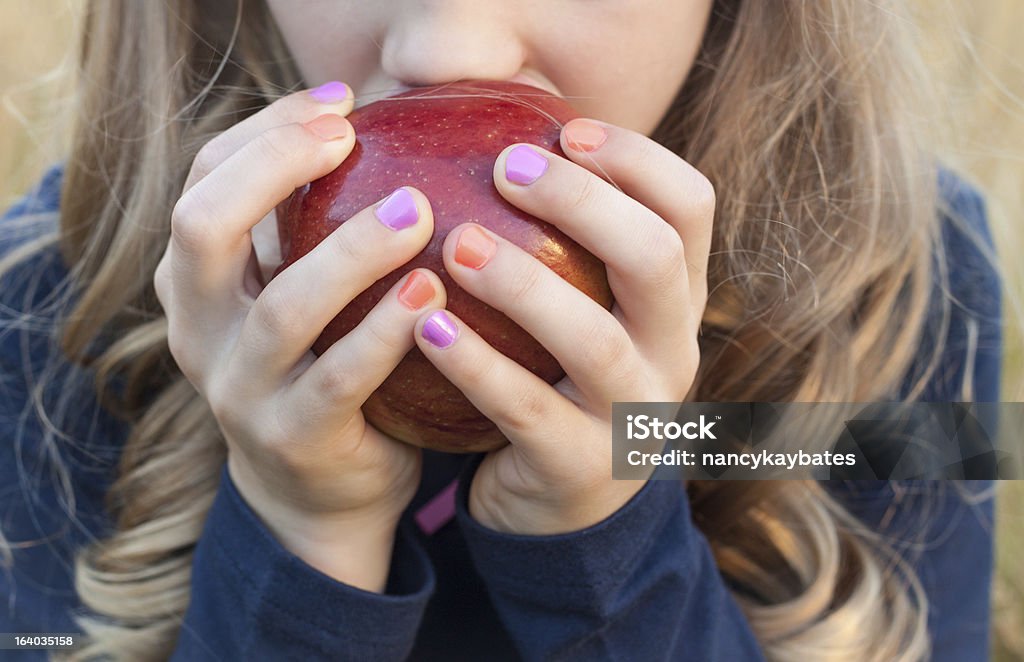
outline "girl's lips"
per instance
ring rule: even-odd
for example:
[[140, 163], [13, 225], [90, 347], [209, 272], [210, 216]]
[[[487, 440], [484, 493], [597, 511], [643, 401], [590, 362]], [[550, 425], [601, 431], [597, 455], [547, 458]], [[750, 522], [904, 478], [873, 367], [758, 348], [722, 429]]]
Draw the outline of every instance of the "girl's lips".
[[526, 74], [520, 73], [506, 80], [511, 82], [515, 82], [539, 88], [557, 96], [562, 97], [563, 95], [556, 89], [554, 85], [547, 81], [532, 77]]
[[[535, 77], [521, 73], [505, 80], [509, 82], [520, 83], [541, 89], [559, 97], [564, 97], [556, 87], [545, 79], [539, 77]], [[362, 98], [357, 95], [355, 107], [358, 108], [374, 101], [383, 96], [395, 95], [416, 89], [418, 87], [398, 83], [387, 88], [387, 94], [372, 94]]]

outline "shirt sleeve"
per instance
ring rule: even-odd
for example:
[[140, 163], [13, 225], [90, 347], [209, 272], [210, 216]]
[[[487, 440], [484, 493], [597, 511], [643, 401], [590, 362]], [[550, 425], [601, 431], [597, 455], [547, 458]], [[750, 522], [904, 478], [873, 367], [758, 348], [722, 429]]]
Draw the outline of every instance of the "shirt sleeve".
[[650, 481], [630, 502], [606, 520], [582, 531], [552, 536], [524, 536], [496, 532], [474, 521], [468, 512], [468, 488], [479, 460], [472, 462], [461, 480], [456, 502], [457, 516], [475, 565], [506, 628], [525, 659], [764, 660], [751, 628], [725, 585], [703, 534], [692, 524], [683, 484], [675, 481]]
[[[45, 276], [29, 280], [20, 269], [0, 280], [0, 537], [0, 633], [71, 634], [81, 631], [71, 616], [80, 604], [73, 583], [73, 552], [86, 544], [102, 530], [102, 499], [73, 477], [88, 472], [99, 478], [102, 450], [88, 458], [75, 444], [63, 446], [55, 439], [57, 434], [77, 435], [63, 423], [73, 418], [79, 431], [93, 426], [97, 421], [83, 399], [70, 402], [68, 410], [57, 412], [48, 407], [49, 418], [43, 419], [37, 412], [37, 398], [46, 405], [53, 403], [53, 387], [39, 392], [29, 386], [49, 367], [41, 358], [49, 342], [43, 334], [31, 330], [37, 320], [26, 317], [26, 324], [14, 325], [12, 321], [21, 319], [28, 280], [45, 281]], [[76, 373], [63, 365], [52, 375], [66, 385], [75, 381]], [[20, 651], [16, 659], [48, 659], [47, 650]], [[33, 268], [47, 264], [46, 256], [32, 261]], [[5, 253], [6, 245], [0, 247], [0, 255]]]
[[936, 481], [918, 480], [914, 481], [852, 481], [843, 488], [841, 498], [848, 510], [881, 535], [913, 568], [927, 599], [928, 625], [932, 662], [954, 662], [989, 659], [990, 600], [994, 566], [992, 481]]
[[941, 353], [937, 370], [933, 371], [919, 400], [926, 402], [957, 402], [962, 401], [995, 402], [999, 400], [1003, 346], [1002, 327], [1002, 278], [990, 259], [995, 249], [988, 222], [985, 202], [979, 191], [950, 171], [942, 170], [939, 177], [942, 205], [941, 235], [942, 249], [936, 252], [931, 308], [919, 349], [901, 390], [901, 396], [906, 397], [915, 381], [923, 375], [937, 348]]
[[425, 607], [434, 587], [433, 571], [426, 554], [408, 529], [401, 528], [396, 538], [387, 590], [381, 595], [340, 583], [316, 570], [285, 549], [269, 532], [239, 494], [226, 468], [194, 556], [190, 600], [174, 660], [267, 659], [402, 660], [410, 653]]
[[[0, 633], [80, 633], [73, 617], [82, 605], [74, 586], [74, 556], [83, 546], [112, 532], [103, 503], [129, 429], [99, 406], [92, 390], [92, 373], [63, 359], [50, 331], [55, 324], [45, 300], [64, 284], [66, 271], [56, 250], [45, 250], [0, 281], [0, 532], [11, 553], [0, 557]], [[407, 528], [397, 534], [388, 585], [382, 595], [344, 585], [314, 569], [279, 544], [240, 496], [225, 470], [193, 556], [190, 600], [173, 657], [177, 660], [289, 659], [403, 660], [411, 648], [425, 607], [434, 587], [434, 573], [425, 552]], [[3, 215], [0, 227], [0, 257], [36, 232], [16, 222], [24, 215], [57, 211], [61, 170], [58, 165], [34, 189]], [[45, 416], [36, 410], [34, 386], [45, 373], [51, 379], [40, 397]], [[79, 393], [64, 410], [58, 407], [60, 393]], [[25, 651], [24, 659], [47, 659], [47, 651]]]
[[[471, 473], [461, 480], [456, 512], [474, 560], [506, 627], [527, 659], [569, 658], [654, 659], [763, 659], [754, 635], [719, 574], [704, 535], [690, 523], [688, 504], [677, 482], [650, 482], [628, 505], [603, 522], [582, 532], [550, 537], [513, 536], [492, 531], [473, 521], [466, 509]], [[840, 491], [851, 511], [885, 536], [914, 567], [928, 598], [928, 622], [934, 661], [987, 659], [993, 556], [993, 504], [990, 481], [909, 482], [851, 481]], [[980, 194], [947, 170], [939, 178], [945, 206], [942, 233], [948, 282], [935, 291], [951, 303], [949, 325], [928, 324], [929, 331], [946, 328], [941, 362], [922, 399], [939, 402], [961, 401], [965, 382], [979, 401], [998, 401], [1002, 344], [999, 276], [983, 252], [993, 247]], [[919, 356], [926, 357], [937, 337], [926, 335]]]
[[[73, 585], [73, 553], [103, 531], [101, 496], [73, 478], [85, 472], [102, 483], [105, 448], [86, 454], [78, 444], [60, 444], [56, 441], [62, 434], [74, 439], [101, 424], [86, 398], [73, 400], [65, 410], [54, 411], [54, 384], [79, 384], [80, 373], [67, 365], [47, 363], [52, 343], [45, 331], [51, 327], [47, 309], [39, 301], [59, 287], [59, 255], [43, 251], [0, 278], [0, 538], [0, 633], [66, 634], [80, 632], [71, 615], [80, 604]], [[25, 215], [51, 213], [57, 211], [61, 167], [52, 168], [40, 183], [0, 216], [0, 258], [52, 225], [18, 222]], [[21, 651], [17, 659], [48, 659], [47, 650]], [[35, 389], [43, 372], [54, 378], [49, 389]], [[47, 407], [46, 419], [37, 413], [39, 403]]]
[[[933, 662], [989, 659], [990, 604], [994, 569], [994, 516], [995, 482], [984, 480], [942, 481], [910, 481], [847, 481], [829, 487], [849, 510], [886, 539], [912, 564], [928, 600], [928, 625]], [[919, 355], [920, 359], [911, 369], [903, 390], [904, 396], [925, 365], [943, 328], [941, 359], [920, 400], [927, 402], [961, 402], [967, 394], [976, 402], [999, 402], [1002, 356], [1001, 278], [985, 253], [994, 247], [987, 221], [985, 203], [980, 193], [952, 172], [944, 169], [938, 178], [943, 197], [942, 241], [948, 277], [943, 281], [937, 278], [933, 301], [948, 303], [948, 326], [940, 324], [941, 306], [935, 304]]]
[[[908, 552], [928, 597], [932, 662], [989, 659], [990, 606], [994, 567], [994, 515], [995, 485], [994, 481], [967, 480], [925, 484], [893, 484], [894, 498], [889, 508], [896, 514], [890, 527], [896, 539], [908, 540]], [[989, 259], [995, 247], [988, 223], [985, 200], [977, 190], [950, 170], [940, 172], [940, 186], [944, 202], [942, 233], [949, 280], [944, 293], [950, 303], [951, 315], [939, 370], [922, 399], [937, 402], [963, 401], [966, 395], [979, 402], [998, 402], [1000, 398], [1001, 367], [1003, 358], [1001, 297], [1002, 285], [1000, 274]], [[907, 522], [902, 524], [907, 535], [901, 533], [900, 511]]]
[[[411, 650], [424, 608], [434, 588], [434, 571], [419, 543], [406, 528], [397, 535], [386, 593], [370, 593], [341, 583], [315, 570], [277, 542], [240, 496], [225, 471], [193, 556], [190, 599], [173, 658], [179, 660], [277, 659], [402, 660]], [[12, 548], [10, 559], [0, 558], [0, 632], [45, 633], [80, 633], [73, 616], [82, 606], [74, 586], [74, 556], [80, 548], [111, 531], [102, 502], [127, 430], [114, 426], [90, 396], [84, 396], [64, 418], [75, 423], [59, 428], [77, 442], [63, 447], [45, 443], [42, 423], [31, 406], [24, 376], [34, 366], [18, 367], [21, 343], [0, 342], [0, 530]], [[87, 373], [60, 365], [61, 378], [53, 383], [46, 400], [63, 387], [87, 394], [91, 381]], [[25, 659], [46, 659], [45, 651], [34, 651]]]
[[[921, 511], [929, 514], [924, 551], [917, 559], [916, 568], [929, 597], [929, 626], [933, 643], [933, 658], [936, 662], [989, 658], [989, 644], [991, 591], [994, 574], [994, 481], [960, 481], [932, 487], [929, 503], [922, 504]], [[940, 185], [946, 205], [943, 234], [948, 270], [948, 294], [952, 310], [941, 370], [926, 397], [938, 402], [957, 401], [967, 391], [976, 402], [998, 402], [1000, 398], [1001, 367], [1003, 359], [1002, 314], [1002, 280], [990, 257], [995, 250], [984, 199], [977, 190], [948, 170], [940, 174]]]

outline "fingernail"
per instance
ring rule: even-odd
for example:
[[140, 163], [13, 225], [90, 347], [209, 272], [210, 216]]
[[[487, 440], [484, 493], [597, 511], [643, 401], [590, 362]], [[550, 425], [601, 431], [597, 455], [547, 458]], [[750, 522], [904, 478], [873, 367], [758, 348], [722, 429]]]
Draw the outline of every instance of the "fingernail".
[[529, 185], [541, 177], [548, 168], [548, 160], [526, 145], [519, 145], [511, 150], [506, 157], [505, 170], [507, 179], [513, 183], [521, 185]]
[[403, 188], [399, 188], [382, 201], [374, 211], [376, 218], [384, 225], [390, 229], [396, 231], [404, 229], [416, 224], [418, 220], [418, 211], [415, 200], [410, 192]]
[[323, 141], [331, 141], [341, 139], [345, 137], [347, 133], [347, 121], [341, 116], [334, 114], [323, 114], [303, 125], [315, 134]]
[[317, 101], [321, 103], [337, 103], [345, 100], [350, 96], [350, 91], [347, 85], [338, 81], [331, 81], [309, 91], [310, 95]]
[[434, 298], [435, 290], [429, 278], [419, 272], [412, 272], [397, 294], [400, 302], [409, 309], [414, 311], [421, 308]]
[[455, 261], [464, 266], [477, 270], [486, 265], [496, 252], [497, 245], [493, 238], [480, 228], [476, 226], [470, 226], [462, 230], [457, 240], [454, 256]]
[[571, 121], [565, 126], [564, 130], [567, 143], [576, 150], [584, 152], [592, 152], [601, 147], [607, 139], [607, 133], [602, 126], [589, 119], [579, 118]]
[[444, 310], [439, 310], [430, 315], [425, 322], [422, 328], [421, 333], [422, 337], [431, 344], [438, 348], [443, 349], [450, 347], [456, 340], [458, 336], [458, 328], [449, 315]]

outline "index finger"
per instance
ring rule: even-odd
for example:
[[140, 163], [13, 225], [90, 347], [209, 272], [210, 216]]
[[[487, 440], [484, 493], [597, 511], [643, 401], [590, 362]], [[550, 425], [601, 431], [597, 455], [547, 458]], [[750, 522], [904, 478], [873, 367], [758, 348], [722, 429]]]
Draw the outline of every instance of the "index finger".
[[714, 186], [703, 174], [675, 153], [640, 133], [587, 118], [579, 118], [566, 123], [562, 130], [561, 143], [567, 158], [606, 180], [659, 215], [678, 232], [686, 249], [686, 258], [695, 304], [703, 305], [706, 294], [706, 273], [712, 238], [713, 220], [716, 203]]
[[289, 124], [273, 128], [259, 134], [181, 196], [172, 211], [170, 242], [168, 246], [170, 274], [175, 284], [208, 306], [218, 301], [222, 306], [233, 305], [244, 299], [245, 274], [251, 267], [254, 250], [251, 238], [252, 228], [298, 187], [325, 175], [338, 166], [352, 150], [355, 139], [347, 120], [330, 112], [304, 124]]
[[304, 124], [325, 113], [334, 113], [345, 117], [353, 110], [354, 96], [350, 87], [338, 81], [332, 81], [315, 88], [294, 93], [278, 99], [258, 112], [229, 128], [205, 144], [195, 158], [183, 188], [184, 193], [232, 155], [256, 137], [270, 129], [293, 123]]
[[[613, 312], [644, 353], [664, 356], [679, 345], [680, 333], [689, 332], [695, 319], [684, 244], [677, 230], [652, 210], [580, 165], [535, 146], [517, 144], [503, 151], [496, 160], [493, 174], [495, 185], [504, 198], [520, 209], [554, 225], [604, 262], [615, 302]], [[520, 173], [531, 168], [536, 176], [527, 182]]]

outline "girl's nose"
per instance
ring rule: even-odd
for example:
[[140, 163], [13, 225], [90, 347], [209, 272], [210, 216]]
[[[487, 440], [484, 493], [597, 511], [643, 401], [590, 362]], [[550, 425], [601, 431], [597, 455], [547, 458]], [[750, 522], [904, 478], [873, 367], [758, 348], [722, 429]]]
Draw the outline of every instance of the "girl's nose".
[[381, 65], [388, 76], [409, 86], [434, 85], [462, 79], [505, 79], [517, 74], [526, 59], [526, 50], [509, 7], [512, 3], [481, 0], [450, 0], [445, 1], [405, 3], [406, 9], [388, 26], [382, 45]]

